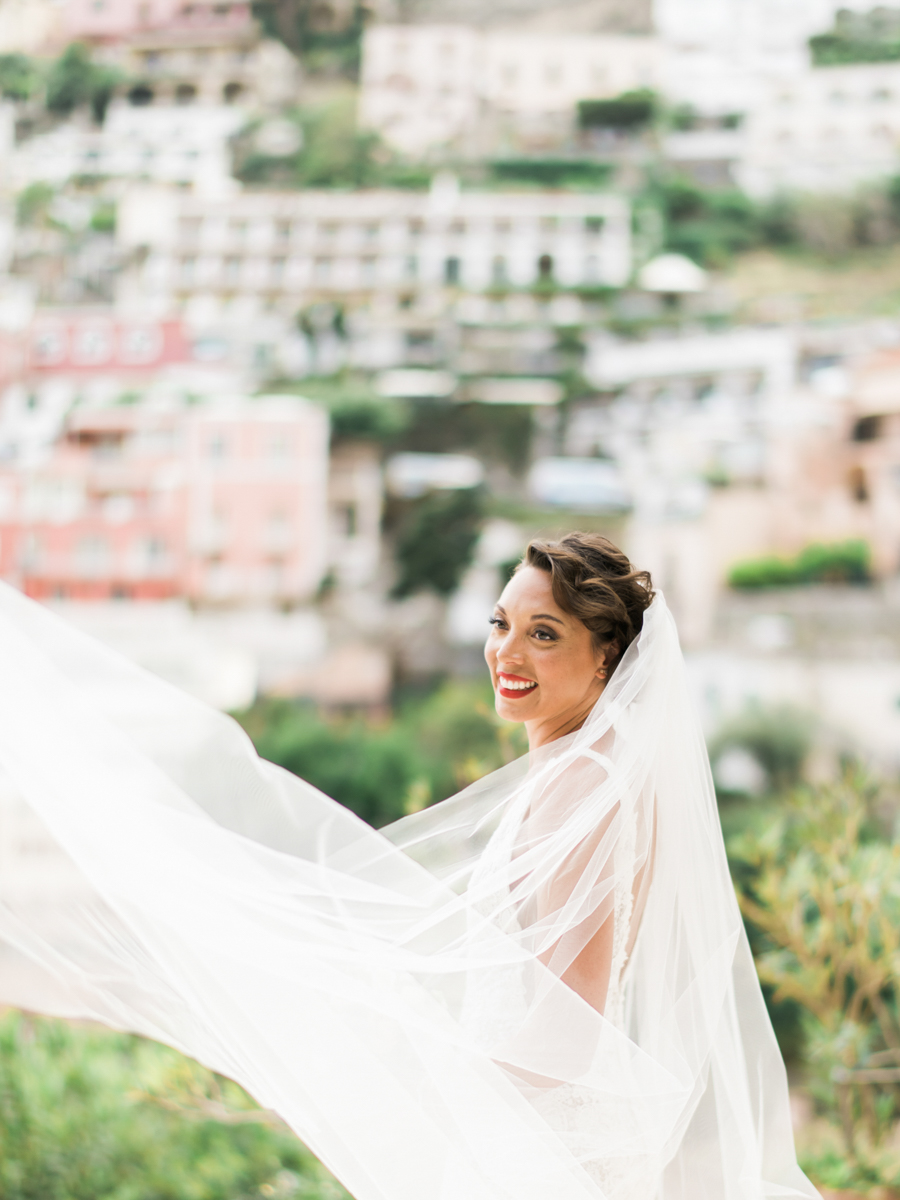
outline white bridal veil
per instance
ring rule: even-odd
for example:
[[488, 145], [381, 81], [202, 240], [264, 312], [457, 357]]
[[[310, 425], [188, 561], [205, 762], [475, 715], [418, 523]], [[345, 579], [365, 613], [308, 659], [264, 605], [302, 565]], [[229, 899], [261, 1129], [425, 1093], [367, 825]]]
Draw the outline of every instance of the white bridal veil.
[[[9, 588], [0, 589], [0, 760], [18, 799], [5, 803], [0, 839], [0, 1001], [54, 1014], [92, 1018], [169, 1043], [243, 1084], [262, 1104], [277, 1111], [359, 1200], [730, 1200], [817, 1196], [795, 1163], [785, 1074], [765, 1010], [728, 873], [704, 743], [690, 707], [675, 627], [659, 595], [584, 728], [380, 833], [301, 780], [260, 759], [237, 724], [117, 657]], [[610, 982], [602, 1015], [560, 978], [592, 938]]]

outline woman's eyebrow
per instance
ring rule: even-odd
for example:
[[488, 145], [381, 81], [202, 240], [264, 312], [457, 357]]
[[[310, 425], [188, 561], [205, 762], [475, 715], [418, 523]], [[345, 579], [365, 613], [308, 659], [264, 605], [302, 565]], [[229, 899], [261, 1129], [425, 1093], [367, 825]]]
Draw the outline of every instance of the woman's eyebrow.
[[533, 620], [544, 619], [552, 621], [561, 625], [565, 623], [557, 618], [549, 614], [543, 613], [538, 614], [533, 614], [531, 619]]

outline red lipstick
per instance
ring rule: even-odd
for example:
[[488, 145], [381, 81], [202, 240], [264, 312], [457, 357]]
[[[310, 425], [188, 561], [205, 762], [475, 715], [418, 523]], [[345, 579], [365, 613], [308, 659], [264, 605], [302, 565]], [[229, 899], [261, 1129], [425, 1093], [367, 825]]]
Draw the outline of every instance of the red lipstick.
[[[519, 699], [531, 694], [537, 689], [537, 681], [520, 676], [498, 671], [497, 676], [497, 687], [499, 692], [504, 698], [513, 699]], [[503, 681], [507, 681], [512, 684], [529, 686], [521, 686], [509, 687], [503, 686]]]

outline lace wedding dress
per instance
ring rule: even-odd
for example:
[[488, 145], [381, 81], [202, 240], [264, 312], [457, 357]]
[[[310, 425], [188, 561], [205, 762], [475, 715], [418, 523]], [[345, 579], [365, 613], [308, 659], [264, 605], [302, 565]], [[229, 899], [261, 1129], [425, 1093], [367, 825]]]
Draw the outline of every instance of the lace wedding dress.
[[[237, 1081], [291, 1125], [359, 1200], [754, 1200], [816, 1196], [795, 1162], [783, 1065], [769, 1024], [729, 878], [702, 735], [691, 712], [675, 628], [660, 596], [583, 728], [423, 812], [376, 832], [320, 792], [258, 757], [238, 725], [115, 656], [8, 588], [0, 589], [0, 765], [6, 773], [6, 802], [0, 805], [0, 1001], [58, 1015], [92, 1018], [169, 1043]], [[601, 1013], [568, 986], [566, 974], [594, 938], [605, 939], [609, 984]]]

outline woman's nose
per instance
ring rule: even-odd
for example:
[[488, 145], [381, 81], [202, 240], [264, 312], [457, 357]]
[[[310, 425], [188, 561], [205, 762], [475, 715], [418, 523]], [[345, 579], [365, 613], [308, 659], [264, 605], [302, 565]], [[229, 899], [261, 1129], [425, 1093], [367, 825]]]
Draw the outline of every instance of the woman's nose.
[[521, 662], [522, 658], [522, 652], [517, 640], [509, 630], [501, 642], [497, 655], [498, 663], [513, 662]]

